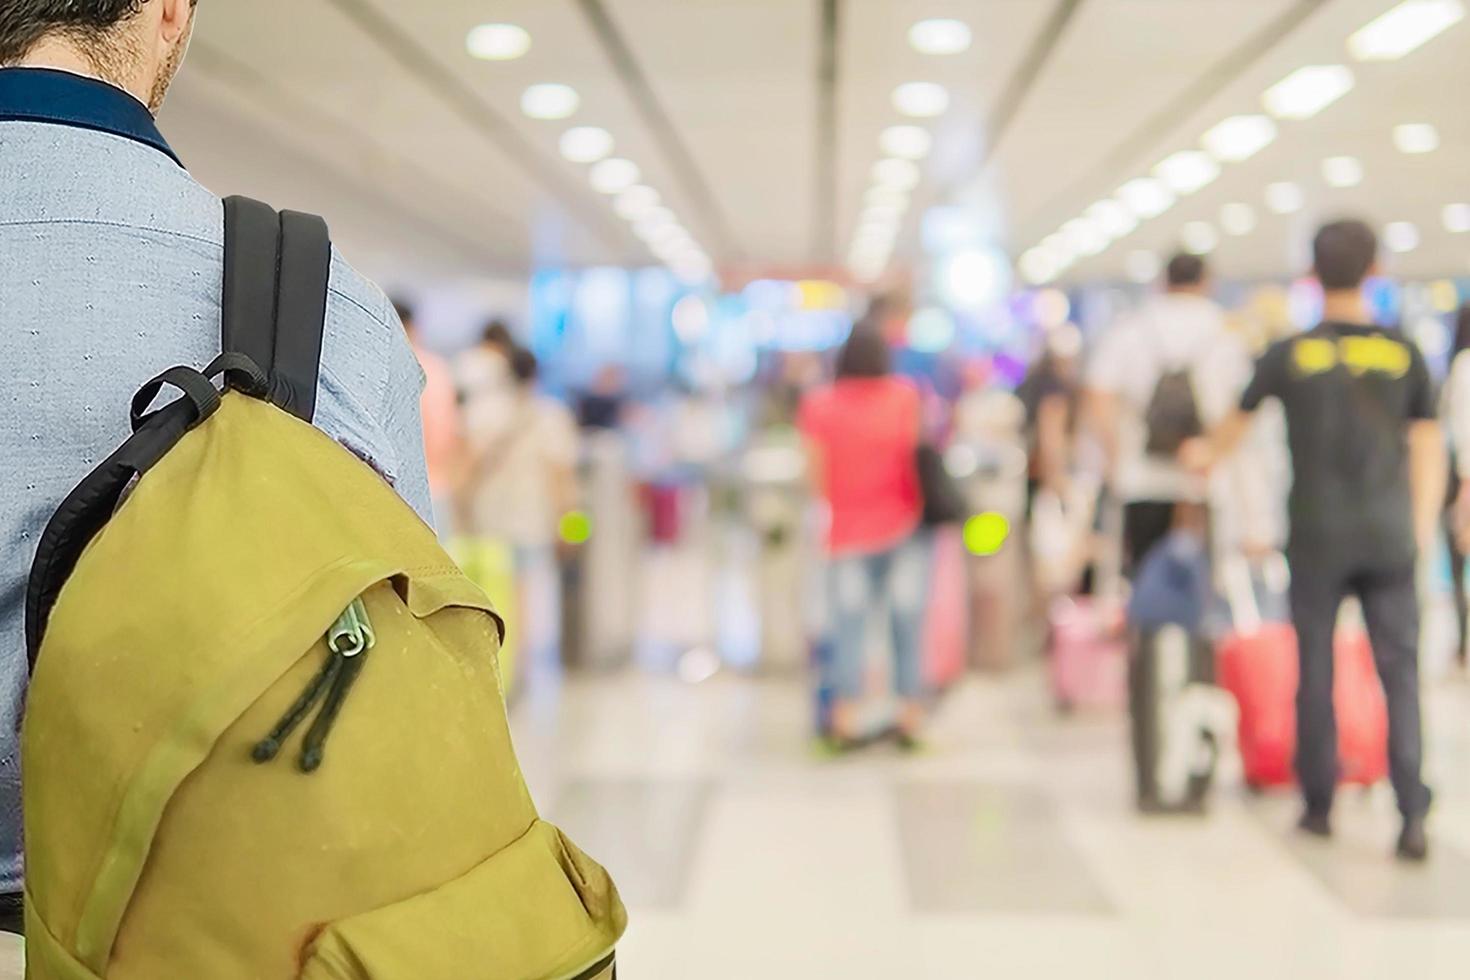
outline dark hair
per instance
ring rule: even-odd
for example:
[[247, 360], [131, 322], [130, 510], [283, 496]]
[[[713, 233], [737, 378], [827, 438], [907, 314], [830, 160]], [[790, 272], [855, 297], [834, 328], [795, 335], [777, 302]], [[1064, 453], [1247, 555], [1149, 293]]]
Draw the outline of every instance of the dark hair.
[[1314, 270], [1324, 289], [1328, 291], [1352, 290], [1361, 286], [1378, 258], [1378, 236], [1365, 222], [1358, 220], [1339, 220], [1323, 226], [1316, 235], [1313, 245]]
[[508, 325], [502, 320], [497, 318], [489, 322], [482, 331], [480, 343], [499, 348], [509, 353], [515, 351], [516, 343]]
[[1166, 282], [1170, 288], [1186, 288], [1200, 285], [1205, 279], [1208, 271], [1205, 259], [1194, 253], [1182, 252], [1175, 255], [1169, 262], [1166, 269]]
[[85, 46], [94, 44], [115, 27], [139, 12], [147, 0], [5, 0], [0, 5], [0, 65], [12, 64], [24, 57], [36, 44], [49, 35], [60, 34]]
[[891, 367], [890, 351], [887, 342], [879, 331], [871, 326], [859, 325], [854, 330], [839, 352], [836, 365], [837, 378], [864, 378], [881, 377], [890, 373]]
[[1459, 307], [1454, 338], [1453, 357], [1470, 349], [1470, 301]]
[[518, 383], [523, 386], [533, 384], [539, 373], [539, 362], [534, 353], [528, 349], [517, 346], [512, 352], [510, 360], [512, 373]]
[[400, 321], [405, 327], [411, 324], [415, 318], [413, 306], [406, 300], [400, 297], [390, 300], [394, 310]]

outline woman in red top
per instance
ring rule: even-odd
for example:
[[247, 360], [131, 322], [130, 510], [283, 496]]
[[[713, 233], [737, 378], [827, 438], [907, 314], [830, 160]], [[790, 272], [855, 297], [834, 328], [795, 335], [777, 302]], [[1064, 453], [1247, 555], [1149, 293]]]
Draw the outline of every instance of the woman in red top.
[[828, 505], [828, 590], [834, 637], [832, 734], [839, 744], [850, 744], [855, 735], [855, 705], [863, 693], [865, 637], [872, 610], [886, 598], [891, 621], [895, 692], [902, 702], [898, 731], [903, 745], [913, 746], [923, 717], [920, 644], [928, 570], [927, 536], [921, 530], [922, 501], [916, 462], [921, 426], [921, 395], [912, 384], [891, 374], [888, 344], [877, 331], [859, 327], [839, 354], [836, 382], [809, 393], [801, 407], [800, 424], [808, 446], [815, 489]]

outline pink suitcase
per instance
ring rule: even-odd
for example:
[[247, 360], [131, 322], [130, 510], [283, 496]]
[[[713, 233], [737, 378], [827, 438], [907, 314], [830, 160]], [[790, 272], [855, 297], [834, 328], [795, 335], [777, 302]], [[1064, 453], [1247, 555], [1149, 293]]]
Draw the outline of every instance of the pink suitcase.
[[962, 678], [966, 665], [966, 645], [968, 629], [967, 589], [965, 553], [959, 528], [944, 527], [935, 531], [928, 603], [925, 616], [922, 650], [925, 682], [929, 690], [944, 690]]
[[1126, 703], [1128, 649], [1124, 608], [1120, 604], [1099, 602], [1089, 598], [1061, 597], [1054, 601], [1050, 610], [1050, 635], [1048, 645], [1048, 664], [1053, 696], [1060, 711], [1067, 712], [1080, 708], [1121, 709]]

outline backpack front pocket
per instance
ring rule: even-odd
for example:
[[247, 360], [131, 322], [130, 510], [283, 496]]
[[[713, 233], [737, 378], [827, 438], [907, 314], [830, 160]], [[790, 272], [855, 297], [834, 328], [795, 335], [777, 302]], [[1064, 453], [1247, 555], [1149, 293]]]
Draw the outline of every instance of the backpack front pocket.
[[612, 949], [626, 926], [626, 913], [608, 874], [567, 840], [554, 825], [538, 820], [525, 835], [455, 881], [405, 901], [327, 926], [311, 946], [300, 980], [572, 980], [609, 973]]

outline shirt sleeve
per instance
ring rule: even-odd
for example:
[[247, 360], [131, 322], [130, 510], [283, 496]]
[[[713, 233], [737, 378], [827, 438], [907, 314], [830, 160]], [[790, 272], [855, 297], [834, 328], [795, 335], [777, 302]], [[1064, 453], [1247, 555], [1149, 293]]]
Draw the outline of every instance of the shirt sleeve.
[[390, 473], [394, 488], [430, 526], [434, 525], [432, 500], [429, 487], [423, 429], [421, 400], [425, 382], [425, 375], [410, 345], [395, 311], [385, 298], [383, 317], [389, 326], [396, 328], [390, 342], [389, 367], [380, 410], [381, 426], [393, 464]]
[[1247, 412], [1255, 412], [1266, 399], [1272, 397], [1281, 397], [1285, 385], [1284, 370], [1285, 345], [1278, 344], [1269, 349], [1257, 362], [1254, 373], [1240, 400], [1240, 408]]
[[1409, 342], [1411, 361], [1408, 380], [1410, 386], [1408, 410], [1409, 419], [1417, 421], [1434, 420], [1438, 417], [1434, 387], [1434, 383], [1429, 373], [1427, 365], [1417, 344]]

